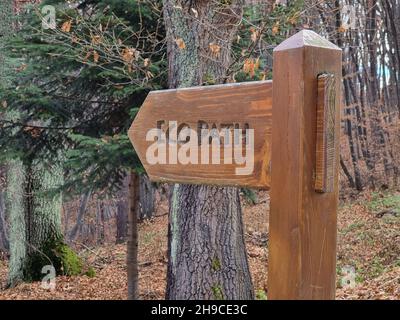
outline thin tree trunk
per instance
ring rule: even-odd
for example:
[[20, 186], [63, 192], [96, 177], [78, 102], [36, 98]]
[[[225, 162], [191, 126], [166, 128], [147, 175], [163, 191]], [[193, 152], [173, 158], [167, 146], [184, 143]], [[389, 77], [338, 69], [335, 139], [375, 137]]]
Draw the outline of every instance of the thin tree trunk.
[[88, 202], [91, 196], [91, 191], [89, 191], [84, 194], [81, 198], [80, 204], [77, 216], [77, 220], [75, 225], [72, 229], [69, 234], [69, 240], [72, 241], [76, 239], [78, 234], [81, 232], [84, 222], [84, 217], [86, 210]]
[[[174, 185], [171, 200], [169, 222], [169, 235], [168, 266], [166, 299], [254, 299], [254, 293], [246, 253], [243, 230], [242, 214], [238, 189], [187, 185]], [[168, 39], [169, 83], [171, 88], [201, 85], [205, 83], [222, 83], [226, 81], [226, 76], [231, 60], [231, 45], [241, 18], [243, 1], [218, 2], [203, 0], [188, 1], [164, 0], [164, 15]], [[215, 45], [219, 48], [217, 53], [211, 50]]]
[[129, 223], [128, 233], [127, 252], [127, 266], [128, 288], [128, 300], [139, 300], [139, 290], [138, 253], [138, 213], [137, 211], [139, 199], [139, 177], [136, 172], [132, 171], [130, 174], [129, 193], [129, 215], [128, 219]]
[[143, 174], [144, 175], [140, 175], [140, 190], [139, 213], [139, 220], [151, 219], [154, 215], [155, 207], [155, 189], [148, 177], [147, 175]]
[[118, 194], [118, 199], [116, 205], [116, 228], [117, 226], [116, 242], [117, 244], [124, 243], [127, 238], [128, 229], [129, 201], [129, 185], [130, 175], [126, 174], [124, 178], [122, 187]]

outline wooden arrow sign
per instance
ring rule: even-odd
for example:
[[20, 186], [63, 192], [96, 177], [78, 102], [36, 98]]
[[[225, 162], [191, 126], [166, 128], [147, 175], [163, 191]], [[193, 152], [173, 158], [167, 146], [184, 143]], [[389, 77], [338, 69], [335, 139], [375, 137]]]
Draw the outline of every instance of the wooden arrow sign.
[[206, 184], [251, 187], [268, 189], [270, 184], [270, 163], [272, 112], [272, 81], [262, 81], [260, 82], [238, 83], [232, 84], [157, 91], [151, 92], [140, 109], [129, 131], [130, 139], [151, 180], [158, 181], [194, 184]]

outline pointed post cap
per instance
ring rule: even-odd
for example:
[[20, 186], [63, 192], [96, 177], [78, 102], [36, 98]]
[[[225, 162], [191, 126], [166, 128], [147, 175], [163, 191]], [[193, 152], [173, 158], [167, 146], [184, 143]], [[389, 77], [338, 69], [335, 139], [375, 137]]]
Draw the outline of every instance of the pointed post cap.
[[300, 48], [309, 46], [314, 47], [324, 48], [334, 50], [341, 50], [340, 48], [331, 42], [317, 34], [317, 33], [311, 30], [306, 30], [306, 29], [297, 33], [291, 37], [287, 39], [277, 46], [274, 50], [274, 52], [279, 51], [284, 51], [292, 49]]

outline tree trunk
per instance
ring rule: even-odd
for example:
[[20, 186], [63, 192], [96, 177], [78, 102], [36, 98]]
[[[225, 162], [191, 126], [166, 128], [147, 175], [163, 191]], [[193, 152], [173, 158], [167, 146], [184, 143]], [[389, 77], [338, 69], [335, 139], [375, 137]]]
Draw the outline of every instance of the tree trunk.
[[142, 174], [139, 179], [140, 189], [139, 214], [139, 220], [151, 219], [154, 215], [155, 205], [154, 207], [155, 201], [155, 189], [153, 185], [146, 174]]
[[8, 233], [7, 222], [5, 214], [4, 191], [0, 190], [0, 251], [7, 252], [9, 251], [9, 244]]
[[9, 167], [7, 178], [6, 206], [10, 217], [10, 252], [9, 277], [8, 282], [9, 286], [14, 286], [22, 281], [30, 281], [39, 280], [43, 277], [42, 270], [44, 266], [50, 265], [54, 267], [57, 274], [65, 274], [72, 275], [79, 274], [81, 270], [81, 261], [69, 247], [64, 244], [61, 226], [61, 220], [62, 198], [60, 193], [54, 193], [53, 189], [59, 186], [63, 180], [62, 169], [57, 165], [50, 169], [38, 163], [25, 167], [20, 162], [14, 161]]
[[10, 229], [9, 230], [10, 252], [10, 257], [8, 275], [8, 285], [13, 286], [24, 280], [24, 266], [27, 254], [26, 239], [26, 230], [24, 210], [24, 191], [25, 171], [21, 162], [17, 161], [10, 161], [8, 164], [6, 198], [6, 209], [8, 213]]
[[[246, 253], [243, 230], [242, 214], [238, 189], [187, 185], [175, 185], [171, 199], [169, 226], [169, 254], [166, 299], [254, 299], [254, 293]], [[242, 1], [218, 2], [203, 0], [186, 1], [174, 0], [164, 0], [164, 13], [168, 42], [169, 72], [169, 83], [171, 88], [192, 86], [210, 83], [222, 83], [226, 81], [226, 76], [231, 60], [231, 45], [241, 19], [242, 9]]]
[[118, 244], [123, 243], [127, 240], [128, 226], [128, 222], [129, 200], [129, 185], [130, 175], [126, 174], [124, 178], [122, 187], [118, 194], [118, 199], [116, 205], [116, 228], [117, 226], [116, 243]]
[[81, 198], [79, 209], [78, 211], [76, 224], [70, 232], [68, 237], [70, 241], [74, 241], [82, 230], [84, 223], [84, 217], [86, 210], [88, 202], [91, 196], [91, 191], [89, 191], [84, 194]]
[[128, 219], [129, 221], [127, 249], [127, 266], [128, 288], [128, 300], [137, 300], [139, 297], [138, 283], [139, 279], [138, 264], [138, 211], [137, 213], [139, 198], [139, 177], [136, 172], [132, 171], [130, 175], [129, 192], [129, 215]]

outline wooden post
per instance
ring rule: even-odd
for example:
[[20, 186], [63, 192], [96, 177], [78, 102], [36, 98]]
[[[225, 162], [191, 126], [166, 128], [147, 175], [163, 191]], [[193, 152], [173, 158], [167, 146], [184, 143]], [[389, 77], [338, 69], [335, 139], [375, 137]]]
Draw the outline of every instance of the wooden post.
[[[335, 299], [336, 252], [336, 239], [338, 195], [339, 129], [341, 96], [340, 92], [341, 74], [341, 50], [333, 44], [311, 31], [303, 30], [279, 45], [274, 52], [272, 146], [271, 206], [270, 222], [268, 299]], [[321, 83], [327, 83], [327, 89], [321, 90]], [[323, 78], [323, 74], [330, 75]]]

